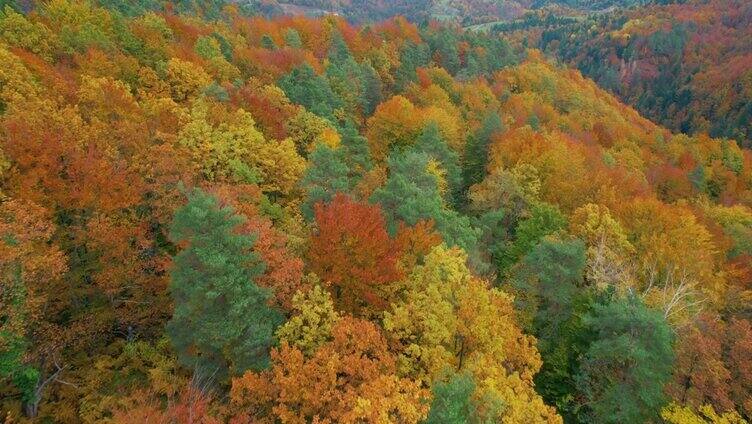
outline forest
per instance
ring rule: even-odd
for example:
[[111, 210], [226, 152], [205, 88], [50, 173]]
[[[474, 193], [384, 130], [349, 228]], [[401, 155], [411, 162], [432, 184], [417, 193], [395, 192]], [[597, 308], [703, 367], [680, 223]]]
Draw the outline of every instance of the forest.
[[650, 6], [573, 18], [543, 11], [531, 12], [515, 21], [494, 25], [496, 32], [505, 34], [506, 38], [525, 42], [574, 67], [650, 119], [674, 131], [695, 134], [702, 133], [734, 139], [746, 148], [752, 147], [752, 3], [744, 0], [708, 0]]
[[376, 0], [247, 0], [247, 4], [257, 12], [268, 16], [299, 13], [313, 15], [336, 13], [355, 23], [369, 23], [399, 15], [414, 23], [425, 23], [431, 20], [449, 21], [467, 26], [497, 23], [522, 17], [526, 12], [551, 11], [565, 15], [604, 11], [616, 8], [625, 8], [646, 4], [649, 0]]
[[750, 4], [741, 0], [712, 0], [553, 16], [538, 10], [484, 31], [464, 29], [456, 22], [376, 14], [366, 22], [333, 13], [312, 16], [267, 13], [272, 4], [205, 1], [5, 0], [0, 17], [0, 423], [219, 424], [283, 423], [742, 424], [752, 421], [752, 158], [750, 150]]

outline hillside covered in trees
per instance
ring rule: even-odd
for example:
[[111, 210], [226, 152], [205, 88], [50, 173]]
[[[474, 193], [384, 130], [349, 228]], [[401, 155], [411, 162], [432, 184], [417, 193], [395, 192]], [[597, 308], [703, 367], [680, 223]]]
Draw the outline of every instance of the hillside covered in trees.
[[712, 138], [698, 127], [694, 135], [675, 133], [648, 120], [585, 77], [503, 37], [436, 23], [419, 27], [400, 17], [357, 27], [341, 17], [257, 16], [241, 5], [182, 1], [160, 9], [147, 2], [51, 0], [5, 7], [0, 14], [0, 322], [0, 420], [15, 423], [595, 423], [742, 424], [752, 418], [752, 154], [728, 138]]
[[305, 14], [313, 16], [335, 13], [355, 23], [367, 23], [398, 16], [402, 16], [415, 23], [424, 23], [430, 20], [448, 21], [466, 26], [490, 23], [518, 18], [529, 11], [552, 10], [566, 15], [587, 13], [641, 5], [653, 2], [649, 0], [381, 0], [377, 1], [367, 0], [251, 0], [247, 3], [256, 10], [268, 15], [289, 14]]
[[733, 138], [746, 147], [752, 146], [752, 2], [741, 0], [690, 0], [666, 5], [656, 5], [576, 18], [547, 13], [531, 13], [516, 21], [496, 25], [496, 31], [511, 39], [524, 40], [528, 46], [538, 48], [576, 68], [652, 120], [674, 131], [689, 133], [708, 133], [713, 136]]

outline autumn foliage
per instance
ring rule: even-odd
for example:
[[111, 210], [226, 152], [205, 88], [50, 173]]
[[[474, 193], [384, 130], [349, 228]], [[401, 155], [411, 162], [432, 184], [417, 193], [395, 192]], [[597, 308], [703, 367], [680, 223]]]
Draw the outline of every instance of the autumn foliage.
[[[635, 2], [567, 1], [509, 22], [464, 29], [458, 26], [518, 14], [534, 6], [528, 1], [305, 1], [283, 2], [50, 0], [1, 2], [0, 25], [0, 418], [9, 422], [302, 423], [739, 423], [752, 420], [752, 156], [746, 148], [749, 110], [749, 6], [744, 1], [718, 0], [643, 5], [572, 18], [561, 4], [588, 9]], [[338, 10], [361, 25], [329, 12], [315, 18], [297, 13]], [[415, 23], [433, 13], [451, 21]], [[578, 64], [593, 81], [563, 63]]]
[[398, 377], [395, 359], [389, 351], [386, 341], [378, 328], [370, 322], [355, 318], [345, 317], [332, 330], [331, 341], [323, 345], [308, 359], [300, 350], [284, 344], [272, 354], [273, 365], [266, 375], [247, 374], [234, 382], [231, 392], [231, 398], [247, 415], [247, 420], [259, 419], [264, 420], [264, 416], [255, 416], [259, 412], [271, 410], [282, 422], [290, 423], [312, 421], [317, 422], [369, 423], [390, 422], [418, 423], [427, 413], [425, 401], [429, 393], [416, 382]]
[[329, 286], [336, 304], [341, 310], [351, 313], [360, 313], [365, 308], [377, 311], [385, 308], [390, 284], [398, 280], [401, 276], [398, 264], [400, 256], [399, 244], [387, 234], [384, 218], [379, 206], [356, 202], [345, 195], [338, 193], [329, 204], [318, 203], [315, 208], [315, 218], [317, 229], [311, 240], [309, 255], [311, 269]]

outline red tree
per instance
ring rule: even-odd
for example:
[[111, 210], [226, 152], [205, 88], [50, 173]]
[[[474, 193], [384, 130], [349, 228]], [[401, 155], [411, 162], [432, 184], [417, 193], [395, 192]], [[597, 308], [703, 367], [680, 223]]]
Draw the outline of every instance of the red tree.
[[354, 201], [344, 194], [337, 194], [330, 204], [318, 203], [314, 209], [316, 222], [318, 230], [312, 237], [309, 255], [311, 269], [329, 286], [336, 304], [340, 309], [348, 312], [359, 313], [366, 306], [377, 309], [385, 307], [384, 297], [390, 283], [401, 278], [397, 263], [401, 255], [399, 246], [388, 234], [385, 227], [385, 221], [379, 206]]

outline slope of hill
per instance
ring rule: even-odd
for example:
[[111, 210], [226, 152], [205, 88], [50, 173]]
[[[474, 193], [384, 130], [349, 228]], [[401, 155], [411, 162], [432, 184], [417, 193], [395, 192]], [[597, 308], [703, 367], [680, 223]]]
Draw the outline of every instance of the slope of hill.
[[[143, 8], [103, 7], [75, 0], [50, 0], [24, 15], [6, 7], [0, 15], [0, 324], [0, 415], [13, 422], [445, 423], [449, 422], [570, 423], [693, 422], [752, 419], [752, 155], [731, 140], [674, 134], [641, 116], [574, 70], [551, 64], [536, 49], [517, 54], [504, 39], [434, 23], [420, 29], [401, 17], [357, 27], [340, 17], [248, 17], [234, 5], [178, 2], [160, 13], [144, 2]], [[182, 13], [197, 8], [211, 18]]]
[[362, 0], [278, 0], [259, 2], [269, 12], [285, 13], [285, 8], [289, 5], [305, 6], [317, 11], [326, 11], [343, 15], [351, 21], [363, 23], [376, 21], [402, 15], [412, 22], [423, 23], [431, 19], [450, 21], [466, 26], [514, 19], [523, 15], [526, 11], [551, 8], [565, 11], [569, 14], [603, 10], [611, 8], [628, 7], [644, 4], [645, 0], [420, 0], [416, 1], [396, 0], [367, 1]]
[[523, 39], [575, 67], [651, 119], [676, 131], [694, 133], [707, 132], [714, 136], [731, 137], [748, 147], [752, 141], [752, 13], [752, 3], [735, 0], [687, 1], [686, 3], [661, 6], [651, 6], [569, 21], [543, 15], [530, 15], [524, 21], [497, 27], [498, 31], [512, 37]]

